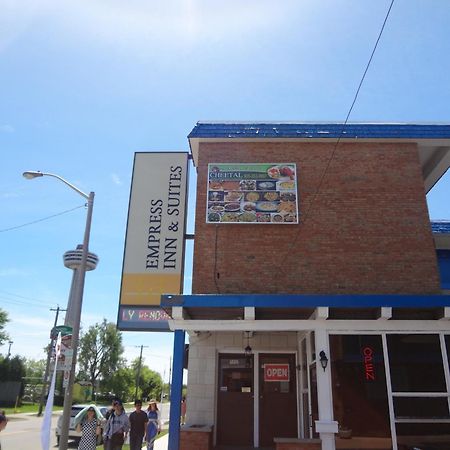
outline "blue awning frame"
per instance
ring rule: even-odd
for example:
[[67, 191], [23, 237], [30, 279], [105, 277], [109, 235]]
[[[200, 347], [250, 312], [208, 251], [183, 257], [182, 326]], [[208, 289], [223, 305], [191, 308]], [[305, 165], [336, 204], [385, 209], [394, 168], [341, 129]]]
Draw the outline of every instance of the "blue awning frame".
[[[168, 310], [175, 307], [188, 308], [243, 308], [247, 307], [262, 308], [318, 308], [322, 307], [335, 308], [402, 308], [409, 309], [450, 308], [450, 295], [409, 295], [405, 294], [393, 295], [355, 295], [347, 294], [337, 295], [253, 294], [207, 294], [177, 295], [170, 294], [161, 296], [161, 307]], [[170, 420], [171, 426], [169, 434], [169, 450], [179, 450], [180, 436], [180, 423], [185, 335], [185, 330], [176, 329], [174, 333], [173, 364], [173, 371], [171, 389], [171, 397]]]
[[377, 308], [381, 307], [404, 308], [417, 308], [450, 307], [450, 295], [435, 294], [431, 295], [410, 295], [406, 294], [390, 295], [377, 294], [373, 295], [345, 294], [338, 295], [278, 294], [208, 294], [174, 295], [161, 295], [161, 304], [162, 308], [181, 307], [194, 308], [198, 307], [219, 308], [253, 307], [258, 308], [315, 308], [320, 307], [343, 308]]

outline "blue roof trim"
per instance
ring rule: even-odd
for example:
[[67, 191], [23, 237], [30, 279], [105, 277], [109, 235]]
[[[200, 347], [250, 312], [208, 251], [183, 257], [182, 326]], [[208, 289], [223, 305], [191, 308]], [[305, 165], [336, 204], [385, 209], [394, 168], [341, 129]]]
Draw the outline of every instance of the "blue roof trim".
[[229, 308], [238, 307], [303, 308], [329, 307], [350, 308], [375, 308], [384, 307], [407, 308], [423, 308], [450, 307], [450, 295], [278, 295], [256, 294], [225, 294], [221, 295], [209, 294], [202, 295], [161, 295], [161, 307], [168, 307], [180, 306], [187, 307]]
[[450, 221], [433, 221], [431, 222], [432, 232], [435, 233], [446, 234], [450, 234]]
[[321, 124], [307, 123], [262, 123], [258, 122], [252, 123], [216, 123], [198, 122], [187, 138], [312, 138], [316, 139], [333, 138], [372, 139], [370, 138], [387, 139], [450, 139], [450, 124], [427, 124], [359, 123], [350, 123], [345, 125], [337, 123], [325, 123]]

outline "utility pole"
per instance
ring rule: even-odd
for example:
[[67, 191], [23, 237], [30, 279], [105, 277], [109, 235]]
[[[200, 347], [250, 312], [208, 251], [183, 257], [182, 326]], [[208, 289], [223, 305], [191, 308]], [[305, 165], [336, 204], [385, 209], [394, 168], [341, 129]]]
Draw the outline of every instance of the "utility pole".
[[[53, 346], [53, 338], [51, 335], [51, 339], [48, 350], [47, 357], [46, 367], [44, 377], [39, 404], [38, 416], [42, 416], [42, 412], [45, 395], [48, 382], [49, 369], [51, 357]], [[54, 325], [52, 329], [56, 327], [57, 325], [59, 313], [61, 311], [63, 312], [67, 310], [61, 309], [58, 304], [57, 309], [50, 309], [50, 311], [56, 311]], [[55, 360], [55, 364], [57, 363]]]
[[166, 371], [166, 368], [164, 368], [163, 375], [161, 390], [161, 396], [160, 400], [161, 404], [161, 408], [162, 410], [162, 405], [164, 397], [164, 387]]
[[139, 386], [139, 382], [141, 367], [142, 357], [143, 347], [148, 348], [148, 346], [140, 345], [142, 346], [134, 346], [136, 347], [140, 347], [140, 354], [139, 359], [137, 372], [136, 381], [135, 386], [136, 384], [135, 393], [135, 399], [137, 399], [138, 390]]

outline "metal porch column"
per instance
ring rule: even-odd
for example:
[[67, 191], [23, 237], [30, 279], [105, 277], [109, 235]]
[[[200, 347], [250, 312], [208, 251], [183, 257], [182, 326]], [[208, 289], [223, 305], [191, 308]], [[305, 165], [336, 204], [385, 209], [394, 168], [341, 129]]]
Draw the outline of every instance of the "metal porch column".
[[170, 400], [170, 411], [169, 434], [169, 441], [168, 450], [179, 450], [180, 436], [180, 427], [181, 405], [182, 396], [183, 376], [184, 345], [185, 343], [185, 331], [181, 330], [175, 330], [174, 335], [173, 360], [173, 365], [171, 389]]

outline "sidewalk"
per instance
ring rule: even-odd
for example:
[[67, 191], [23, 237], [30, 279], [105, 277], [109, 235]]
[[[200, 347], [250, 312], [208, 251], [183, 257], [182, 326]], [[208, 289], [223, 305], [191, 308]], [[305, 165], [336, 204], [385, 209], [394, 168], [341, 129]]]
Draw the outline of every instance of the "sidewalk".
[[[155, 441], [153, 450], [167, 450], [168, 448], [168, 434], [167, 434], [160, 438]], [[142, 450], [146, 450], [147, 447], [146, 446], [142, 448]]]

